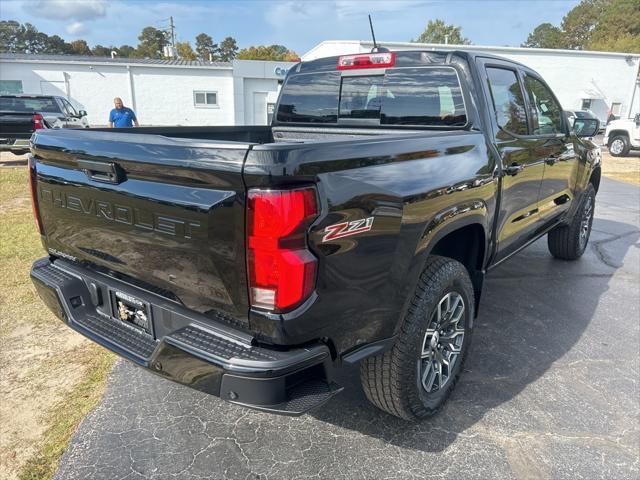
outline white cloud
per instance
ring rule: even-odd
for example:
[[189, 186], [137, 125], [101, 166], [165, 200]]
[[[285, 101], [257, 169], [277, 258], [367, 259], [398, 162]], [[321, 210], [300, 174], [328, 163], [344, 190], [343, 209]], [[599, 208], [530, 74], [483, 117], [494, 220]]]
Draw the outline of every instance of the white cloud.
[[75, 36], [81, 35], [88, 32], [88, 30], [86, 26], [81, 22], [77, 21], [70, 24], [65, 27], [65, 31], [69, 34]]
[[372, 18], [377, 13], [387, 13], [391, 12], [406, 11], [408, 15], [418, 13], [415, 9], [428, 3], [433, 3], [426, 0], [371, 0], [367, 1], [357, 0], [335, 0], [335, 8], [339, 18], [372, 14]]
[[300, 22], [305, 22], [314, 19], [325, 19], [330, 12], [330, 4], [321, 2], [289, 1], [271, 4], [269, 9], [265, 10], [265, 17], [268, 23], [277, 28], [287, 28]]
[[29, 11], [33, 15], [42, 18], [60, 20], [75, 20], [80, 21], [91, 20], [105, 16], [108, 5], [106, 0], [40, 0], [36, 2], [25, 2], [24, 9]]
[[[354, 28], [365, 25], [368, 29], [367, 14], [371, 14], [375, 25], [384, 21], [393, 13], [397, 14], [423, 12], [418, 8], [430, 4], [436, 4], [440, 2], [432, 0], [338, 0], [319, 2], [312, 2], [304, 0], [288, 0], [271, 3], [270, 8], [265, 10], [265, 18], [270, 25], [282, 30], [287, 30], [306, 21], [308, 26], [326, 24], [330, 22], [339, 22], [343, 23], [354, 22]], [[335, 24], [329, 28], [329, 38], [335, 31]]]

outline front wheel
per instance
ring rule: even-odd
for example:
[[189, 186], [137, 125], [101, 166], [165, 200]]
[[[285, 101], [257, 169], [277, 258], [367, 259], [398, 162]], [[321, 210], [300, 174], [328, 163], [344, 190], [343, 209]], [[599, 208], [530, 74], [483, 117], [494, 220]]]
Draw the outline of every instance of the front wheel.
[[465, 359], [471, 339], [474, 310], [474, 293], [468, 272], [462, 264], [450, 258], [430, 256], [421, 275], [397, 339], [392, 349], [383, 354], [365, 359], [361, 365], [361, 381], [367, 398], [377, 407], [393, 415], [408, 420], [419, 420], [434, 414], [442, 407], [455, 387]]
[[583, 194], [583, 198], [570, 224], [556, 227], [548, 233], [548, 247], [551, 254], [556, 258], [566, 260], [575, 260], [581, 257], [586, 249], [590, 235], [593, 221], [595, 205], [595, 190], [592, 184], [590, 183]]
[[623, 157], [628, 155], [630, 148], [629, 140], [626, 136], [621, 135], [613, 137], [609, 142], [608, 149], [610, 154], [615, 157]]

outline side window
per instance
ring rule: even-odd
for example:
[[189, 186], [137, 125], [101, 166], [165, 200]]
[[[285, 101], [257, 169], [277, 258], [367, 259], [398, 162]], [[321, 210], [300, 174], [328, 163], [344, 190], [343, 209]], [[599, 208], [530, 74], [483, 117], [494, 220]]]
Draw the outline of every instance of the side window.
[[69, 116], [78, 116], [78, 114], [75, 109], [68, 101], [63, 99], [62, 101], [66, 111]]
[[562, 109], [555, 100], [550, 90], [541, 82], [537, 79], [525, 74], [525, 87], [530, 100], [533, 119], [533, 134], [536, 135], [562, 133]]
[[497, 116], [497, 122], [499, 126], [510, 132], [521, 135], [528, 135], [527, 119], [525, 111], [525, 104], [519, 82], [515, 71], [509, 69], [490, 67], [486, 69], [494, 106]]
[[67, 108], [63, 99], [59, 98], [53, 98], [52, 100], [53, 104], [57, 107], [55, 110], [60, 113], [62, 113], [67, 116], [71, 115]]

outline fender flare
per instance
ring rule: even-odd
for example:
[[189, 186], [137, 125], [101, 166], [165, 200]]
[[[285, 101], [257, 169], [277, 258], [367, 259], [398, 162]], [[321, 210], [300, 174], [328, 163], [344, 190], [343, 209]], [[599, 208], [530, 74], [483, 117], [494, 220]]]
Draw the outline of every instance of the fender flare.
[[[394, 336], [398, 333], [407, 310], [411, 304], [412, 294], [419, 277], [429, 256], [438, 242], [451, 233], [471, 225], [479, 225], [482, 229], [484, 235], [485, 245], [482, 261], [483, 268], [479, 280], [481, 286], [485, 263], [490, 250], [487, 245], [490, 240], [487, 236], [488, 229], [487, 224], [490, 220], [488, 206], [483, 200], [476, 199], [459, 203], [444, 210], [433, 216], [431, 220], [426, 223], [417, 245], [408, 271], [405, 277], [405, 282], [400, 290], [400, 295], [404, 297], [401, 301], [402, 306], [398, 317], [398, 321], [394, 327]], [[479, 295], [476, 295], [476, 308], [479, 301]]]

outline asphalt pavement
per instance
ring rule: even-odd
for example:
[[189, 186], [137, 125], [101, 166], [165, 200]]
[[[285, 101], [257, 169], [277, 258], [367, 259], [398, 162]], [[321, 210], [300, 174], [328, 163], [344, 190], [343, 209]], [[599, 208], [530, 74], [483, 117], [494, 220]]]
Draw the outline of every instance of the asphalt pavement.
[[441, 414], [420, 424], [411, 424], [378, 411], [365, 400], [355, 368], [338, 377], [346, 390], [319, 409], [298, 418], [282, 417], [243, 409], [153, 375], [124, 361], [119, 361], [111, 374], [103, 401], [80, 425], [63, 457], [55, 479], [85, 479], [379, 479], [445, 478], [450, 479], [639, 479], [640, 473], [640, 188], [604, 178], [597, 200], [596, 216], [588, 252], [577, 262], [556, 261], [548, 254], [545, 237], [488, 275], [471, 350], [461, 381]]

